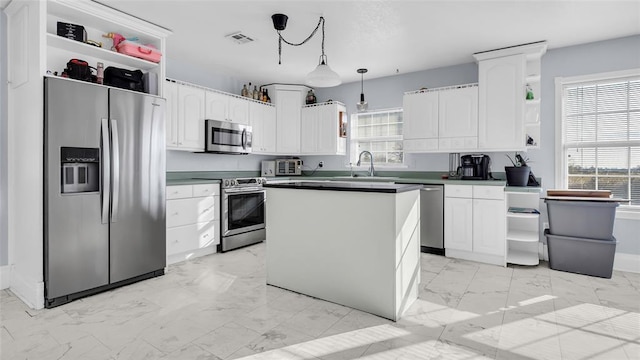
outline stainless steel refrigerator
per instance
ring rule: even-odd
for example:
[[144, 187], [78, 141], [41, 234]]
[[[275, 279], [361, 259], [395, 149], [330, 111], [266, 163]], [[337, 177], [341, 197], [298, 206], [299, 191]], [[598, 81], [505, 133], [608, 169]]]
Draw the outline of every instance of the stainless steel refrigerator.
[[45, 291], [45, 307], [54, 307], [85, 296], [163, 274], [166, 264], [165, 167], [165, 100], [156, 96], [71, 80], [47, 77], [45, 81], [45, 141], [44, 148], [45, 200], [44, 269]]

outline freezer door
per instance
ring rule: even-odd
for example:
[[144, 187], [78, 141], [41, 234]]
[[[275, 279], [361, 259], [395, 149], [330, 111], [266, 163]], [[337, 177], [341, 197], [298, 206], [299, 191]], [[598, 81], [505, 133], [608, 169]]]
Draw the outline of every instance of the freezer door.
[[112, 198], [110, 218], [111, 237], [110, 246], [110, 281], [113, 283], [165, 268], [166, 262], [165, 187], [165, 99], [122, 90], [110, 89], [109, 107], [112, 148]]
[[[108, 284], [109, 231], [107, 222], [101, 222], [103, 204], [108, 209], [108, 196], [103, 198], [101, 194], [108, 193], [108, 187], [100, 175], [109, 170], [101, 160], [94, 172], [82, 172], [82, 182], [93, 181], [99, 182], [98, 191], [83, 189], [84, 192], [63, 192], [70, 180], [63, 172], [87, 168], [80, 163], [85, 161], [73, 155], [61, 160], [61, 148], [100, 149], [108, 139], [108, 133], [102, 133], [103, 118], [105, 124], [108, 117], [108, 96], [106, 88], [67, 80], [52, 78], [45, 78], [45, 160], [44, 164], [45, 182], [45, 221], [44, 262], [45, 296], [48, 300]], [[37, 166], [33, 164], [25, 162], [25, 166]], [[97, 175], [99, 179], [89, 178]], [[99, 157], [104, 158], [99, 151]], [[107, 203], [102, 204], [104, 198]]]

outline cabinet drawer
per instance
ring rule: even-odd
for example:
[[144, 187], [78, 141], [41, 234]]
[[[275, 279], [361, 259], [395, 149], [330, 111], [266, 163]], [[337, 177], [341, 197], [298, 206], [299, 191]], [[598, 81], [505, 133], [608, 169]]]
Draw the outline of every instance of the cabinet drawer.
[[473, 199], [495, 199], [500, 200], [504, 199], [504, 187], [500, 186], [485, 186], [473, 185]]
[[198, 185], [193, 185], [193, 196], [196, 197], [202, 197], [207, 196], [220, 195], [220, 188], [218, 184], [196, 184]]
[[177, 185], [173, 186], [168, 186], [166, 189], [166, 200], [175, 199], [188, 198], [193, 196], [192, 191], [192, 185]]
[[171, 255], [194, 250], [201, 249], [205, 247], [217, 245], [219, 243], [217, 233], [216, 234], [217, 229], [214, 222], [207, 222], [182, 226], [167, 229], [166, 245], [167, 251], [167, 255]]
[[203, 197], [173, 200], [167, 201], [167, 217], [166, 222], [167, 228], [210, 221], [214, 219], [216, 210], [215, 205], [215, 200], [213, 196]]
[[445, 185], [445, 197], [471, 198], [472, 198], [473, 194], [473, 187], [470, 185]]

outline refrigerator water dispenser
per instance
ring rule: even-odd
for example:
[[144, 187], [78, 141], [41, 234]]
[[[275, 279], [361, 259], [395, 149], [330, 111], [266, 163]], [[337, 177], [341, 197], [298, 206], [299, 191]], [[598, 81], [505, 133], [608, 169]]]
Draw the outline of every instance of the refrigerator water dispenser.
[[100, 183], [99, 178], [99, 148], [85, 148], [61, 147], [61, 193], [65, 194], [89, 192], [98, 192]]

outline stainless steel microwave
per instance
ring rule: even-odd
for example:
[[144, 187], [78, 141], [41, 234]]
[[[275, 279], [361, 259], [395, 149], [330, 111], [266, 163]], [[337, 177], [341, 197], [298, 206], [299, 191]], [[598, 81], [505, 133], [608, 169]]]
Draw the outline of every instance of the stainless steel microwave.
[[251, 126], [224, 121], [206, 119], [205, 122], [205, 152], [233, 154], [247, 154], [251, 153], [252, 147], [252, 130]]

